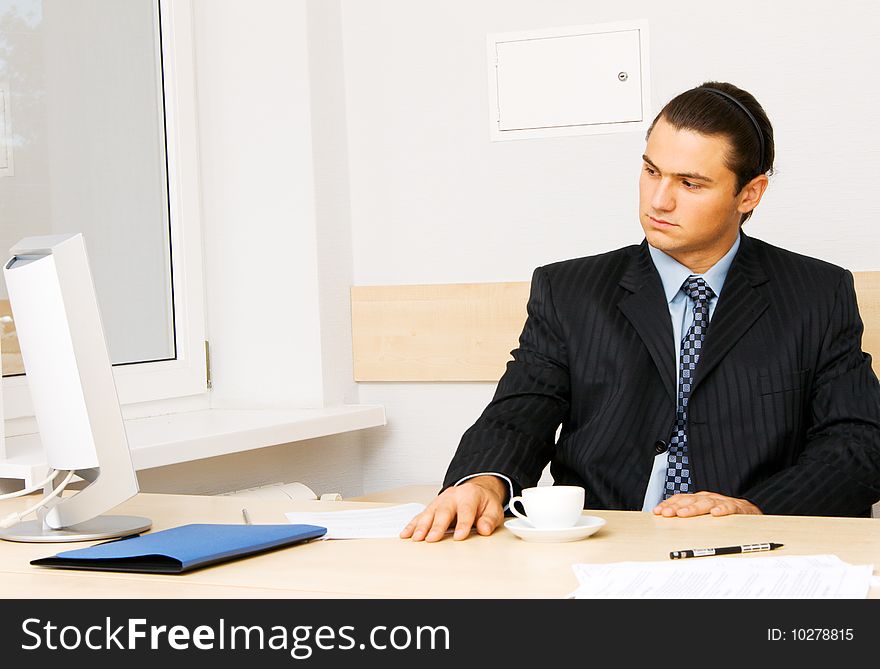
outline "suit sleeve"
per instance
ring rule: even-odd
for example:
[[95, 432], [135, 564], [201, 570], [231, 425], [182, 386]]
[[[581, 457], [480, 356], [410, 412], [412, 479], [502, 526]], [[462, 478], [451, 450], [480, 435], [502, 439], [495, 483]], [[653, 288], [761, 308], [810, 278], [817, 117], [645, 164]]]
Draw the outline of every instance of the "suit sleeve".
[[570, 383], [567, 353], [561, 326], [553, 303], [550, 282], [545, 268], [538, 268], [533, 275], [527, 309], [528, 314], [517, 348], [511, 352], [513, 357], [500, 380], [493, 399], [473, 426], [466, 431], [451, 462], [444, 481], [444, 489], [465, 477], [478, 472], [495, 472], [506, 475], [513, 484], [515, 495], [523, 488], [535, 485], [552, 455], [556, 430], [569, 412]]
[[779, 472], [748, 491], [744, 496], [768, 514], [831, 515], [857, 515], [866, 511], [880, 498], [880, 386], [871, 366], [871, 356], [861, 351], [862, 324], [858, 310], [852, 275], [846, 271], [837, 288], [830, 322], [823, 337], [810, 396], [811, 425], [807, 432], [805, 448], [794, 465]]

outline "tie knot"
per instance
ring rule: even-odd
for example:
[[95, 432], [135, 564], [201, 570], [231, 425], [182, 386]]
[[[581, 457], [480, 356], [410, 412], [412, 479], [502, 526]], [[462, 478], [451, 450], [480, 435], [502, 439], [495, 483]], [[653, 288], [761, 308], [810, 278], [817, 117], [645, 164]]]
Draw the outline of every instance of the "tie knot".
[[691, 300], [695, 302], [705, 302], [714, 297], [714, 293], [702, 277], [692, 276], [688, 277], [682, 285], [682, 289]]

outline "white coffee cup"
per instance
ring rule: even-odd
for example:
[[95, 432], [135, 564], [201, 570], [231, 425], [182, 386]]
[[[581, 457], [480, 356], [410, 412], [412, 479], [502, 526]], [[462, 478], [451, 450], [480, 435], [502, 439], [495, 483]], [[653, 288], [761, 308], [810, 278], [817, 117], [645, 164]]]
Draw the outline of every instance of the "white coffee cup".
[[[523, 489], [521, 496], [514, 496], [509, 503], [509, 508], [514, 515], [525, 520], [534, 527], [540, 529], [560, 529], [574, 526], [582, 514], [585, 496], [584, 488], [577, 486], [557, 486], [553, 485], [527, 488]], [[525, 510], [524, 515], [514, 506], [517, 502], [521, 503]]]

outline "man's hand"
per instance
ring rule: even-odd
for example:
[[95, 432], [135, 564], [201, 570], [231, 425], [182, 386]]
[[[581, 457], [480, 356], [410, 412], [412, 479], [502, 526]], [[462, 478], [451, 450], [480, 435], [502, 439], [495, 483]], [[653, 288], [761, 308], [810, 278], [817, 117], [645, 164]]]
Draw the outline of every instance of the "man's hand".
[[730, 497], [707, 491], [701, 491], [694, 494], [677, 494], [663, 501], [653, 509], [653, 514], [668, 517], [689, 517], [708, 514], [715, 516], [722, 516], [736, 514], [762, 515], [762, 511], [748, 500]]
[[503, 521], [503, 503], [507, 493], [507, 485], [501, 478], [492, 475], [474, 477], [457, 486], [447, 488], [421, 513], [414, 518], [399, 535], [403, 539], [411, 537], [413, 541], [425, 540], [432, 542], [441, 540], [454, 519], [456, 520], [453, 538], [459, 541], [467, 538], [472, 527], [475, 525], [479, 534], [489, 536]]

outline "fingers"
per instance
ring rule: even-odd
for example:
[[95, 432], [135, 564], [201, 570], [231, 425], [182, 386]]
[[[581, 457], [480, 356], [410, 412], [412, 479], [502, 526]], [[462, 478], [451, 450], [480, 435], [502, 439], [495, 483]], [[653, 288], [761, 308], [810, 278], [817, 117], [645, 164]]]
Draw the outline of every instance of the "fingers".
[[747, 501], [705, 491], [701, 491], [694, 494], [681, 494], [675, 495], [662, 502], [653, 509], [653, 514], [665, 517], [692, 517], [702, 515], [710, 515], [718, 517], [735, 514], [760, 513], [759, 509]]
[[453, 536], [453, 540], [462, 540], [467, 538], [470, 533], [471, 529], [474, 525], [477, 510], [474, 504], [469, 501], [462, 501], [458, 506], [456, 516], [456, 524]]
[[401, 532], [399, 536], [404, 539], [412, 537], [415, 540], [419, 541], [423, 539], [432, 525], [434, 521], [435, 504], [433, 503], [421, 513], [415, 516]]
[[407, 526], [403, 529], [399, 535], [401, 539], [411, 538], [416, 541], [422, 541], [432, 525], [434, 520], [434, 511], [429, 507], [428, 509], [414, 517]]
[[436, 542], [442, 539], [450, 526], [455, 521], [453, 537], [456, 541], [466, 539], [475, 525], [480, 534], [489, 535], [496, 529], [503, 519], [503, 509], [498, 495], [479, 485], [465, 483], [459, 486], [448, 488], [421, 513], [411, 520], [399, 535], [402, 539], [410, 538], [414, 541]]
[[[667, 517], [687, 517], [697, 515], [703, 515], [709, 513], [709, 509], [715, 505], [704, 497], [697, 494], [677, 494], [665, 500], [655, 508], [655, 514]], [[705, 508], [708, 504], [710, 508]]]
[[653, 510], [653, 514], [668, 517], [673, 517], [678, 515], [678, 510], [686, 506], [692, 495], [686, 495], [680, 494], [669, 497], [658, 504]]
[[443, 500], [439, 498], [412, 520], [399, 535], [402, 538], [410, 538], [414, 541], [428, 540], [429, 542], [441, 539], [455, 516], [455, 512], [447, 500]]
[[500, 503], [495, 504], [487, 504], [477, 522], [476, 527], [479, 534], [486, 536], [491, 535], [497, 527], [499, 527], [503, 521], [504, 515], [503, 509]]
[[412, 536], [421, 514], [419, 514], [410, 521], [403, 529], [398, 536], [402, 539], [410, 538]]
[[665, 517], [689, 517], [708, 514], [716, 504], [715, 497], [697, 494], [681, 494], [675, 495], [666, 500], [659, 505], [661, 515]]
[[[429, 542], [435, 542], [442, 539], [456, 515], [455, 511], [447, 506], [442, 506], [435, 511], [433, 521], [423, 538]], [[421, 530], [417, 528], [416, 533], [422, 535]], [[419, 537], [414, 535], [414, 539], [418, 541]]]

